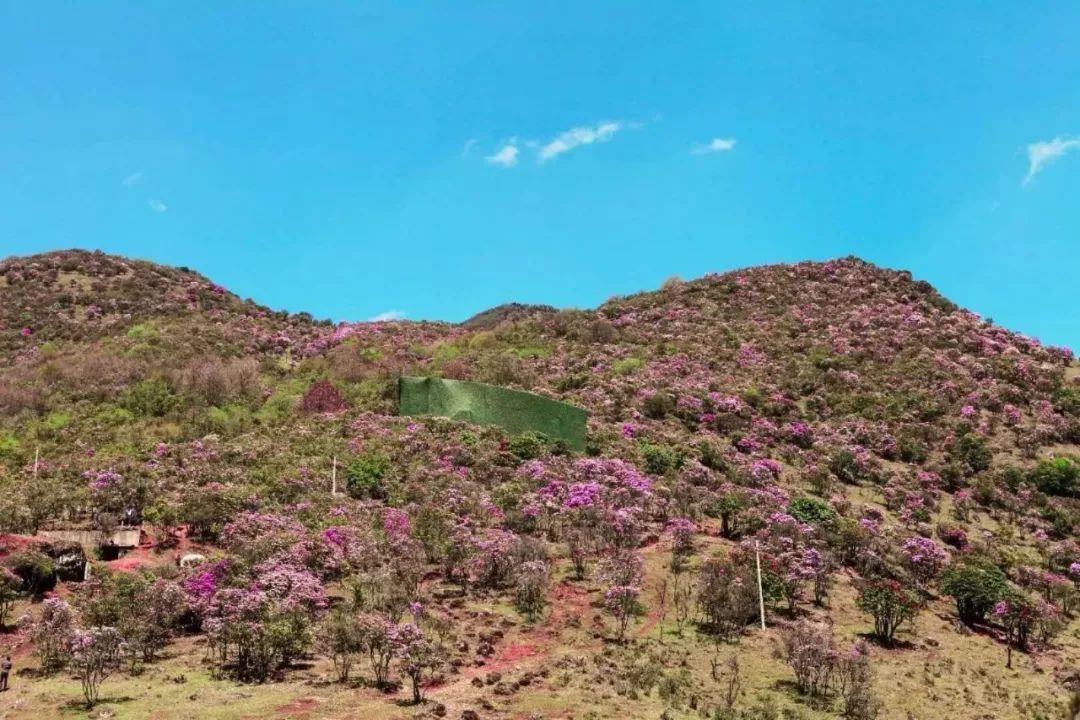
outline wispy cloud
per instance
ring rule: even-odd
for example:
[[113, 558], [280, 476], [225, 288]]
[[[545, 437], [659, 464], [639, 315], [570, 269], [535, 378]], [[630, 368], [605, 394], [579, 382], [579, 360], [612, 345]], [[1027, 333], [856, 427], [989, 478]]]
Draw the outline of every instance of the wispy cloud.
[[1032, 143], [1027, 146], [1027, 151], [1029, 162], [1029, 169], [1021, 184], [1027, 184], [1048, 164], [1072, 150], [1080, 148], [1080, 138], [1068, 138], [1059, 136], [1051, 140]]
[[692, 154], [706, 154], [729, 151], [735, 147], [737, 141], [734, 137], [728, 138], [717, 137], [707, 143], [694, 145], [689, 152]]
[[142, 171], [137, 171], [127, 176], [122, 179], [121, 184], [125, 186], [130, 186], [135, 185], [141, 182], [143, 175]]
[[539, 149], [539, 162], [544, 162], [554, 158], [577, 147], [611, 140], [614, 136], [623, 126], [621, 122], [604, 122], [594, 126], [583, 126], [575, 127], [563, 132]]
[[518, 163], [519, 148], [514, 144], [510, 142], [493, 154], [485, 157], [486, 162], [504, 167], [512, 167]]
[[400, 320], [404, 319], [406, 316], [404, 312], [397, 310], [390, 310], [378, 314], [368, 319], [369, 322], [384, 322]]
[[479, 138], [474, 137], [467, 140], [464, 145], [461, 152], [461, 157], [467, 157], [470, 153], [474, 146], [479, 143]]
[[154, 211], [159, 213], [163, 213], [168, 210], [168, 206], [164, 202], [159, 199], [152, 198], [147, 201], [148, 206]]

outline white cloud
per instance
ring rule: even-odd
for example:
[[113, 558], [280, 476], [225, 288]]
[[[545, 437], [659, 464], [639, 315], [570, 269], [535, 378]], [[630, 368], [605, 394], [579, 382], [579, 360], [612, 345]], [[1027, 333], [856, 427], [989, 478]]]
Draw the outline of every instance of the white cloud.
[[1067, 138], [1059, 136], [1051, 140], [1032, 143], [1027, 146], [1027, 151], [1029, 162], [1029, 169], [1027, 174], [1021, 184], [1027, 184], [1047, 165], [1071, 150], [1080, 148], [1080, 138]]
[[579, 146], [608, 141], [623, 127], [621, 122], [603, 122], [594, 127], [586, 126], [581, 126], [569, 129], [541, 147], [539, 151], [539, 162], [544, 162]]
[[368, 319], [368, 322], [385, 322], [405, 319], [405, 313], [397, 310], [390, 310], [378, 314]]
[[511, 167], [517, 164], [518, 160], [519, 150], [513, 143], [505, 145], [495, 153], [485, 157], [486, 162], [504, 167]]
[[148, 199], [147, 203], [150, 208], [156, 212], [160, 213], [164, 213], [168, 210], [168, 206], [164, 202], [159, 199], [153, 198]]
[[706, 143], [693, 146], [690, 151], [691, 154], [706, 154], [733, 150], [737, 142], [735, 138], [723, 138], [717, 137]]
[[461, 152], [461, 157], [467, 157], [470, 153], [474, 146], [479, 142], [479, 138], [469, 138], [465, 143]]
[[122, 185], [126, 186], [130, 186], [135, 185], [141, 182], [143, 175], [142, 171], [137, 171], [127, 176], [121, 181]]

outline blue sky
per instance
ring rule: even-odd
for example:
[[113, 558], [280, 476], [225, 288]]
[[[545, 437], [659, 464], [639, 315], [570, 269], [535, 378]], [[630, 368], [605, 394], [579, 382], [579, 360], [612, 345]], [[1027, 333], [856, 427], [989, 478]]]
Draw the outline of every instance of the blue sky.
[[746, 265], [855, 254], [931, 281], [953, 300], [1044, 341], [1080, 348], [1080, 3], [853, 3], [415, 2], [16, 2], [0, 2], [0, 256], [84, 246], [196, 268], [235, 291], [273, 306], [344, 320], [388, 314], [456, 320], [506, 300], [592, 307], [613, 294], [653, 288], [672, 275], [689, 277]]

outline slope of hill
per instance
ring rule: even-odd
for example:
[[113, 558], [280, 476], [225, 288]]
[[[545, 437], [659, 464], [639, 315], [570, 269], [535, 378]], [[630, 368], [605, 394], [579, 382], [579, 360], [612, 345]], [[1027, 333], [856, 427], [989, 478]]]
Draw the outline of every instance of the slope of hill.
[[[45, 664], [42, 613], [70, 607], [72, 626], [116, 625], [148, 675], [116, 674], [104, 688], [117, 717], [188, 717], [194, 703], [214, 705], [216, 717], [478, 716], [501, 717], [1063, 717], [1080, 668], [1080, 384], [1071, 352], [1004, 330], [950, 303], [925, 282], [854, 259], [743, 269], [614, 299], [591, 311], [505, 305], [463, 323], [394, 322], [333, 325], [260, 307], [189, 271], [79, 250], [0, 261], [0, 527], [23, 625], [0, 639], [26, 665]], [[443, 376], [521, 388], [580, 405], [590, 412], [588, 452], [578, 457], [541, 437], [507, 437], [495, 428], [396, 416], [395, 380], [401, 374]], [[112, 528], [124, 521], [141, 523], [148, 541], [117, 561], [95, 562], [94, 582], [60, 584], [51, 606], [25, 594], [42, 559], [26, 549], [27, 537], [48, 528]], [[16, 718], [53, 713], [79, 691], [64, 673], [19, 678]], [[767, 630], [759, 624], [754, 551], [761, 552]], [[177, 569], [175, 557], [194, 550], [209, 558], [201, 566]], [[411, 670], [429, 702], [409, 707]], [[350, 657], [353, 681], [330, 683]], [[375, 646], [387, 649], [386, 665], [366, 663]], [[138, 608], [174, 607], [157, 622]], [[239, 693], [236, 682], [274, 681]], [[56, 657], [78, 671], [81, 658]]]

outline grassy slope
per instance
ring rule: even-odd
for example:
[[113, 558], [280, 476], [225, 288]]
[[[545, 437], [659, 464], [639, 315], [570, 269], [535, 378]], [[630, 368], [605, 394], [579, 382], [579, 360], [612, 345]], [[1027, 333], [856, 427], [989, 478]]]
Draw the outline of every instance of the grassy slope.
[[[776, 620], [765, 632], [754, 630], [735, 643], [714, 644], [688, 628], [678, 636], [672, 618], [661, 624], [653, 612], [632, 625], [633, 645], [623, 648], [609, 642], [611, 628], [596, 605], [597, 587], [581, 590], [566, 582], [553, 586], [548, 614], [534, 625], [521, 625], [508, 605], [470, 602], [463, 613], [491, 617], [505, 632], [493, 658], [483, 667], [467, 667], [427, 689], [429, 699], [446, 705], [450, 718], [471, 707], [486, 717], [604, 718], [659, 717], [666, 707], [670, 717], [697, 717], [692, 705], [706, 707], [720, 701], [720, 687], [710, 677], [710, 658], [738, 655], [744, 684], [739, 707], [750, 708], [765, 698], [807, 719], [834, 717], [835, 707], [811, 707], [792, 690], [790, 671], [780, 657], [785, 622]], [[874, 651], [875, 691], [885, 706], [881, 717], [891, 720], [919, 719], [1060, 718], [1068, 696], [1054, 680], [1053, 670], [1080, 666], [1080, 621], [1074, 620], [1052, 652], [1036, 655], [1014, 654], [1013, 669], [1005, 669], [1002, 644], [985, 635], [956, 632], [950, 600], [938, 599], [899, 635], [900, 649]], [[287, 681], [254, 686], [213, 679], [202, 661], [202, 642], [187, 638], [172, 645], [166, 657], [135, 677], [119, 674], [106, 681], [103, 704], [119, 720], [205, 718], [213, 720], [325, 718], [331, 720], [414, 717], [416, 708], [397, 704], [373, 689], [334, 684], [331, 664], [324, 658], [291, 673]], [[61, 708], [64, 717], [102, 717], [100, 707], [89, 715], [75, 705], [80, 697], [78, 681], [63, 675], [44, 679], [15, 678], [13, 691], [3, 696], [0, 720], [50, 718]], [[809, 611], [832, 622], [838, 639], [846, 642], [866, 633], [871, 624], [855, 610], [852, 577], [843, 573], [825, 608]], [[627, 668], [656, 663], [673, 678], [685, 667], [690, 677], [672, 699], [653, 687], [647, 694], [635, 692]], [[646, 599], [666, 574], [667, 548], [657, 544], [647, 550]], [[472, 678], [486, 679], [495, 671], [506, 686], [530, 672], [540, 675], [528, 685], [504, 695], [471, 685]], [[728, 542], [710, 536], [699, 541], [699, 557], [722, 550]], [[463, 637], [474, 642], [468, 620], [463, 625]]]

